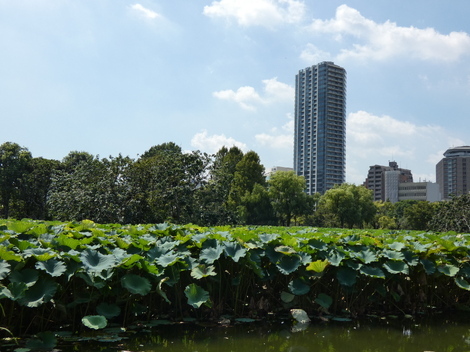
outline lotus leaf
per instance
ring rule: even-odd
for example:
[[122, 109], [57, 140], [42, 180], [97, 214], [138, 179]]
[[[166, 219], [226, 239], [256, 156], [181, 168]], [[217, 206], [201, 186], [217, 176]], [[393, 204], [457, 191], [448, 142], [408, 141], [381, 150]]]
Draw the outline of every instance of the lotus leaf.
[[411, 266], [417, 266], [419, 263], [419, 257], [414, 253], [410, 251], [407, 250], [403, 251], [403, 252], [406, 262]]
[[453, 277], [459, 272], [459, 268], [453, 265], [449, 264], [445, 264], [443, 265], [439, 265], [437, 268], [437, 270], [445, 275], [452, 277]]
[[37, 270], [43, 270], [45, 271], [53, 277], [58, 277], [62, 275], [67, 269], [66, 265], [61, 261], [59, 261], [55, 259], [48, 259], [50, 260], [37, 262], [35, 266]]
[[36, 338], [29, 339], [26, 343], [26, 347], [29, 351], [29, 349], [34, 350], [47, 350], [51, 351], [55, 348], [57, 344], [57, 340], [53, 332], [41, 332], [36, 335]]
[[435, 264], [429, 260], [425, 259], [421, 259], [420, 261], [424, 268], [427, 275], [433, 275], [436, 270]]
[[25, 268], [27, 269], [20, 270], [16, 270], [11, 273], [9, 277], [9, 281], [16, 283], [25, 283], [27, 287], [31, 287], [32, 286], [37, 282], [39, 275], [38, 271], [33, 269]]
[[204, 261], [208, 264], [211, 264], [218, 259], [223, 252], [224, 248], [217, 243], [216, 247], [211, 247], [205, 248], [201, 250], [200, 259], [200, 260]]
[[346, 286], [350, 287], [354, 286], [356, 282], [357, 274], [356, 270], [353, 269], [348, 267], [342, 267], [338, 269], [336, 276], [338, 280], [338, 281], [342, 286]]
[[319, 273], [323, 272], [329, 264], [329, 261], [327, 260], [318, 260], [314, 262], [312, 262], [307, 266], [306, 270], [311, 271], [313, 271]]
[[302, 279], [298, 278], [293, 280], [289, 283], [288, 287], [291, 293], [298, 296], [307, 294], [310, 290], [310, 286]]
[[301, 261], [301, 260], [300, 256], [296, 255], [283, 255], [281, 259], [278, 261], [276, 265], [278, 269], [282, 274], [287, 275], [291, 273], [296, 271], [300, 265]]
[[151, 284], [149, 280], [143, 277], [133, 274], [127, 274], [121, 278], [121, 285], [125, 288], [130, 292], [134, 294], [138, 294], [144, 296], [150, 292], [151, 288]]
[[281, 253], [286, 255], [295, 254], [297, 253], [294, 249], [288, 246], [276, 246], [274, 249], [276, 252]]
[[400, 261], [405, 259], [405, 257], [403, 253], [392, 250], [385, 249], [382, 251], [382, 255], [388, 259]]
[[163, 290], [162, 287], [163, 283], [167, 281], [170, 278], [166, 277], [159, 281], [158, 285], [157, 286], [157, 292], [166, 302], [170, 304], [171, 302], [168, 298], [166, 294]]
[[351, 252], [351, 257], [354, 257], [360, 260], [362, 263], [367, 264], [377, 261], [377, 256], [369, 249], [365, 249], [367, 250], [362, 250], [358, 252]]
[[344, 253], [341, 252], [336, 250], [331, 250], [328, 254], [326, 258], [330, 263], [331, 265], [335, 266], [339, 266], [341, 262], [345, 257]]
[[59, 285], [51, 279], [47, 278], [40, 278], [34, 285], [30, 287], [24, 292], [24, 296], [19, 300], [20, 304], [30, 307], [37, 307], [45, 303], [49, 302], [56, 292]]
[[466, 290], [470, 291], [470, 283], [469, 285], [468, 281], [461, 277], [455, 277], [454, 280], [458, 287], [459, 287]]
[[113, 254], [108, 255], [104, 255], [97, 251], [92, 249], [87, 249], [81, 253], [80, 258], [84, 266], [87, 271], [93, 274], [99, 273], [104, 270], [110, 269], [115, 267], [116, 263], [116, 259]]
[[315, 299], [314, 301], [326, 310], [330, 307], [333, 302], [333, 301], [332, 297], [326, 294], [322, 293], [320, 293]]
[[110, 304], [105, 302], [101, 302], [97, 307], [97, 313], [109, 319], [115, 317], [119, 316], [121, 312], [121, 309], [115, 304]]
[[1, 261], [0, 262], [0, 280], [5, 278], [10, 272], [10, 264], [7, 262], [3, 260]]
[[311, 239], [310, 241], [309, 239], [308, 245], [312, 248], [319, 251], [325, 251], [328, 249], [328, 245], [323, 241], [316, 239]]
[[1, 259], [5, 261], [15, 261], [19, 262], [23, 261], [23, 260], [22, 256], [18, 255], [14, 252], [6, 249], [4, 245], [0, 246], [0, 259]]
[[394, 274], [400, 274], [400, 273], [408, 275], [409, 273], [409, 269], [408, 265], [404, 262], [402, 261], [390, 260], [383, 264], [384, 267], [389, 273]]
[[191, 270], [191, 276], [196, 279], [199, 279], [210, 276], [216, 276], [217, 274], [215, 271], [215, 267], [212, 265], [207, 266], [204, 264], [200, 264]]
[[281, 300], [285, 303], [290, 303], [294, 300], [295, 296], [295, 295], [284, 291], [282, 292], [281, 293]]
[[226, 241], [225, 243], [224, 241], [224, 251], [226, 255], [226, 256], [230, 257], [234, 260], [233, 261], [237, 262], [246, 255], [247, 249], [243, 247], [238, 243], [234, 242], [230, 242]]
[[187, 286], [184, 291], [185, 294], [188, 299], [188, 304], [195, 308], [199, 308], [202, 304], [206, 303], [209, 299], [209, 292], [203, 289], [199, 286], [193, 283]]
[[16, 221], [8, 224], [8, 228], [18, 234], [20, 234], [28, 232], [34, 225], [34, 223], [27, 221]]
[[281, 259], [283, 255], [282, 253], [275, 250], [276, 246], [274, 245], [267, 245], [265, 249], [265, 255], [269, 258], [270, 262], [275, 264], [276, 263]]
[[261, 242], [265, 244], [269, 243], [277, 239], [280, 235], [278, 234], [259, 234], [258, 237]]
[[393, 250], [396, 251], [401, 251], [406, 246], [405, 243], [399, 242], [395, 242], [390, 244], [389, 243], [388, 247]]
[[96, 330], [105, 328], [107, 325], [107, 318], [101, 315], [90, 315], [82, 318], [82, 324], [89, 328]]
[[170, 252], [161, 256], [156, 259], [156, 263], [162, 267], [166, 268], [166, 267], [174, 265], [175, 263], [179, 261], [180, 257], [180, 256], [178, 253], [174, 252]]
[[27, 289], [27, 285], [25, 283], [21, 282], [11, 282], [7, 287], [3, 287], [0, 291], [0, 295], [4, 297], [8, 298], [13, 301], [16, 301], [23, 298], [24, 297], [24, 293]]
[[380, 268], [376, 267], [368, 266], [364, 265], [359, 269], [362, 274], [376, 278], [380, 278], [385, 279], [385, 275], [383, 271]]
[[292, 316], [297, 322], [302, 323], [307, 323], [311, 321], [308, 315], [304, 310], [300, 309], [291, 309], [290, 312]]

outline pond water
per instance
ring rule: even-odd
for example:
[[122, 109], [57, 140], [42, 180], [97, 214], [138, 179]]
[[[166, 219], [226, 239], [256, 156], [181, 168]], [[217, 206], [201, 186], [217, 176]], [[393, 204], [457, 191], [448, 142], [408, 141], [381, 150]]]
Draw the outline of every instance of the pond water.
[[146, 332], [140, 332], [119, 341], [109, 342], [88, 341], [63, 343], [57, 348], [62, 351], [110, 351], [133, 352], [174, 351], [213, 352], [217, 351], [232, 352], [254, 352], [269, 351], [302, 352], [307, 351], [330, 352], [387, 352], [412, 351], [422, 352], [426, 351], [445, 352], [470, 351], [470, 312], [468, 316], [450, 317], [438, 317], [431, 320], [403, 318], [374, 318], [352, 322], [320, 321], [313, 321], [307, 326], [296, 325], [289, 321], [273, 323], [254, 322], [224, 326], [219, 325], [203, 326], [192, 324], [167, 325], [155, 327]]

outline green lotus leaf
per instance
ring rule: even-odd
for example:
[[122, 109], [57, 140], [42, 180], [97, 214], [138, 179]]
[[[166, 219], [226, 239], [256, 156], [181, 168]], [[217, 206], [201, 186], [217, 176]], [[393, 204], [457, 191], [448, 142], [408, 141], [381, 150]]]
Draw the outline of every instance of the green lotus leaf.
[[31, 287], [32, 286], [37, 282], [39, 275], [38, 271], [33, 269], [25, 268], [27, 269], [20, 270], [16, 270], [11, 273], [9, 277], [9, 281], [16, 283], [25, 283], [27, 287]]
[[109, 319], [120, 315], [121, 311], [120, 307], [115, 304], [111, 304], [104, 302], [103, 302], [98, 305], [96, 309], [98, 314], [103, 316]]
[[188, 299], [188, 304], [195, 308], [199, 308], [202, 304], [206, 303], [209, 299], [209, 292], [203, 289], [199, 286], [193, 283], [187, 286], [184, 291], [185, 294]]
[[310, 319], [308, 315], [304, 310], [300, 309], [291, 309], [290, 314], [291, 312], [292, 317], [299, 323], [306, 323], [310, 322]]
[[419, 253], [423, 253], [427, 252], [427, 251], [432, 245], [432, 243], [429, 243], [423, 244], [419, 242], [413, 242], [412, 244], [415, 252]]
[[403, 252], [405, 259], [409, 266], [417, 266], [419, 263], [419, 256], [411, 251], [405, 250]]
[[297, 270], [301, 263], [301, 259], [300, 256], [296, 255], [283, 255], [279, 261], [277, 262], [276, 266], [281, 273], [285, 275], [287, 275]]
[[390, 260], [383, 264], [384, 267], [389, 273], [394, 274], [400, 274], [400, 273], [408, 275], [409, 273], [409, 269], [408, 265], [404, 262], [402, 261]]
[[302, 279], [298, 278], [293, 280], [289, 283], [288, 287], [291, 293], [298, 296], [307, 294], [310, 290], [310, 286]]
[[37, 307], [41, 305], [50, 301], [55, 294], [59, 285], [50, 278], [41, 278], [32, 286], [27, 289], [24, 293], [24, 295], [19, 301], [20, 304], [30, 307]]
[[292, 248], [288, 246], [276, 246], [274, 250], [279, 253], [286, 254], [284, 255], [296, 254], [297, 252]]
[[276, 246], [274, 245], [270, 245], [268, 244], [265, 249], [265, 251], [264, 253], [266, 257], [268, 257], [271, 262], [275, 264], [276, 263], [282, 258], [283, 254], [275, 250]]
[[389, 248], [395, 251], [397, 251], [399, 252], [406, 246], [405, 243], [399, 242], [395, 242], [393, 243], [388, 245]]
[[335, 250], [331, 250], [328, 254], [326, 258], [330, 263], [331, 265], [335, 266], [339, 266], [341, 262], [345, 257], [344, 253]]
[[445, 275], [452, 277], [453, 277], [459, 272], [459, 268], [453, 265], [449, 264], [445, 264], [443, 265], [439, 265], [437, 268], [437, 270]]
[[420, 261], [424, 268], [427, 275], [431, 275], [435, 273], [436, 269], [435, 264], [429, 260], [425, 259], [421, 259]]
[[307, 271], [313, 271], [319, 273], [323, 272], [329, 264], [329, 261], [327, 260], [318, 260], [314, 262], [311, 262], [306, 268]]
[[55, 348], [57, 344], [57, 340], [53, 332], [41, 332], [36, 335], [36, 338], [29, 339], [26, 343], [26, 348], [29, 350], [47, 350], [51, 351]]
[[346, 286], [351, 287], [355, 285], [357, 277], [357, 273], [354, 269], [347, 267], [343, 267], [339, 268], [336, 274], [338, 281], [342, 286]]
[[165, 268], [173, 265], [180, 260], [180, 256], [178, 253], [174, 252], [169, 252], [157, 258], [156, 261], [157, 264]]
[[204, 264], [200, 264], [192, 269], [190, 274], [193, 278], [198, 279], [199, 279], [210, 276], [216, 276], [217, 274], [215, 271], [215, 267], [212, 265], [207, 266]]
[[385, 275], [383, 271], [380, 268], [369, 266], [364, 265], [359, 269], [362, 274], [376, 278], [380, 278], [385, 279]]
[[382, 252], [382, 255], [388, 259], [400, 261], [405, 259], [404, 254], [400, 252], [393, 250], [384, 249]]
[[128, 251], [121, 249], [123, 248], [116, 247], [118, 248], [114, 248], [111, 252], [112, 254], [116, 259], [116, 263], [120, 264], [127, 259], [133, 255], [126, 252]]
[[367, 264], [377, 261], [377, 257], [370, 249], [366, 249], [355, 253], [353, 252], [351, 252], [351, 256], [356, 258], [360, 260], [362, 263]]
[[308, 241], [308, 245], [313, 249], [320, 251], [325, 251], [328, 249], [328, 245], [323, 241], [316, 239], [312, 239]]
[[282, 292], [281, 293], [281, 300], [285, 303], [290, 303], [294, 300], [295, 296], [295, 295], [284, 291]]
[[13, 301], [16, 301], [23, 298], [24, 297], [24, 293], [27, 289], [27, 285], [25, 283], [21, 282], [11, 282], [7, 287], [3, 287], [0, 291], [0, 296], [2, 296], [8, 298]]
[[7, 261], [15, 261], [19, 262], [24, 261], [23, 257], [20, 255], [19, 255], [12, 251], [7, 250], [7, 248], [2, 245], [0, 247], [0, 259]]
[[464, 263], [460, 270], [460, 274], [467, 278], [470, 278], [470, 265], [467, 261], [467, 263]]
[[104, 255], [97, 251], [93, 249], [85, 249], [80, 256], [81, 261], [87, 271], [91, 273], [100, 273], [101, 271], [114, 268], [116, 265], [116, 258], [112, 255]]
[[121, 278], [121, 285], [125, 288], [130, 292], [134, 294], [138, 294], [144, 296], [149, 293], [151, 289], [151, 285], [150, 281], [146, 278], [133, 274], [127, 274]]
[[0, 280], [5, 278], [10, 272], [10, 264], [7, 262], [3, 260], [1, 261], [0, 262]]
[[468, 281], [461, 277], [455, 277], [454, 280], [458, 287], [459, 287], [466, 290], [470, 291], [470, 283], [469, 285]]
[[25, 233], [31, 229], [35, 225], [31, 222], [27, 221], [15, 221], [8, 224], [8, 228], [18, 234], [22, 234]]
[[259, 234], [258, 237], [261, 242], [265, 244], [269, 243], [277, 239], [280, 235], [278, 234]]
[[327, 310], [331, 305], [333, 303], [333, 299], [329, 295], [322, 293], [320, 293], [315, 299], [314, 301], [322, 307]]
[[25, 257], [28, 257], [33, 256], [39, 261], [46, 261], [55, 257], [56, 257], [56, 253], [53, 251], [49, 249], [41, 248], [30, 248], [32, 249], [28, 249], [23, 252]]
[[242, 258], [246, 255], [247, 249], [243, 247], [238, 243], [234, 242], [224, 242], [224, 251], [226, 255], [227, 256], [233, 259], [233, 261], [238, 262], [240, 258]]
[[205, 248], [201, 250], [200, 259], [201, 261], [205, 261], [207, 264], [211, 264], [218, 259], [223, 252], [223, 247], [218, 244], [217, 243], [216, 247], [211, 247]]
[[37, 262], [35, 266], [37, 270], [43, 270], [45, 271], [53, 277], [58, 277], [62, 275], [67, 269], [67, 266], [61, 261], [59, 261], [55, 259], [50, 259], [47, 261]]
[[163, 290], [162, 287], [163, 283], [170, 279], [168, 277], [164, 277], [166, 278], [161, 279], [157, 286], [157, 292], [167, 303], [171, 304], [171, 302], [168, 298], [166, 294]]
[[92, 329], [96, 330], [105, 328], [107, 325], [107, 318], [101, 315], [90, 315], [82, 318], [82, 324], [91, 329]]

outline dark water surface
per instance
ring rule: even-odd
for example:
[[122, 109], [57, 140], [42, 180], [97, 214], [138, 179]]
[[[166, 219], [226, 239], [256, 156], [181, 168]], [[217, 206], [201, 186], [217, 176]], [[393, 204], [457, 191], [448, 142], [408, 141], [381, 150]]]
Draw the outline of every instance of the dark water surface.
[[331, 322], [313, 321], [306, 327], [295, 325], [290, 321], [270, 324], [261, 322], [237, 324], [229, 326], [200, 326], [192, 324], [177, 324], [154, 327], [150, 330], [127, 336], [126, 333], [120, 335], [122, 340], [113, 342], [85, 341], [78, 342], [72, 341], [61, 343], [57, 348], [62, 351], [130, 351], [134, 352], [173, 351], [213, 352], [217, 351], [236, 352], [281, 351], [292, 352], [314, 351], [323, 352], [349, 351], [366, 352], [430, 351], [443, 352], [470, 351], [470, 312], [467, 316], [436, 318], [431, 320], [402, 318], [372, 319], [349, 322]]

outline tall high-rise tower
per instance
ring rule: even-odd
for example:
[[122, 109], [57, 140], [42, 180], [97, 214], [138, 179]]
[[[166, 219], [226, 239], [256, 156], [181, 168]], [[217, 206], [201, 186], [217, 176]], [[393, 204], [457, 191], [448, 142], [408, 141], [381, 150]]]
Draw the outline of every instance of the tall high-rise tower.
[[345, 182], [345, 153], [346, 121], [346, 73], [345, 69], [330, 62], [323, 62], [316, 65], [300, 70], [296, 77], [295, 114], [294, 161], [294, 168], [297, 174], [306, 178], [307, 194], [323, 193], [334, 186]]
[[470, 191], [470, 146], [461, 146], [448, 149], [444, 154], [444, 158], [436, 164], [436, 181], [439, 185], [440, 191], [443, 199], [448, 200], [453, 196], [457, 196], [469, 193]]

